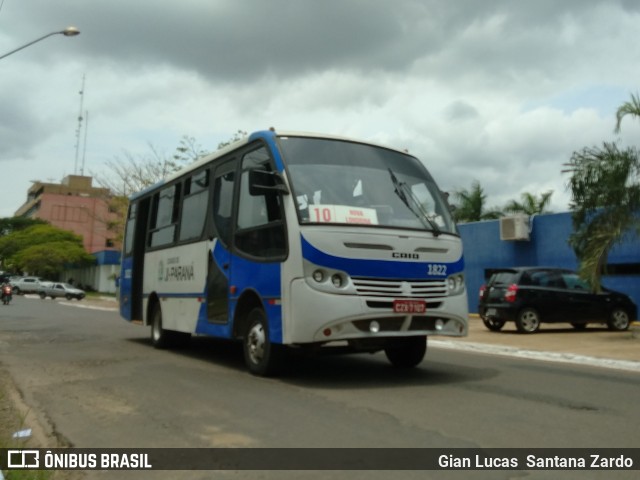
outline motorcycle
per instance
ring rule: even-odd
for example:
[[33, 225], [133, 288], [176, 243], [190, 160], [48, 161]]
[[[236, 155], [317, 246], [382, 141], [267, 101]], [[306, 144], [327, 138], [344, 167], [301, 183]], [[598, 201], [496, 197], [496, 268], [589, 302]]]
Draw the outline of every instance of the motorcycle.
[[3, 305], [8, 305], [12, 299], [12, 287], [9, 285], [2, 285], [2, 289], [1, 298]]

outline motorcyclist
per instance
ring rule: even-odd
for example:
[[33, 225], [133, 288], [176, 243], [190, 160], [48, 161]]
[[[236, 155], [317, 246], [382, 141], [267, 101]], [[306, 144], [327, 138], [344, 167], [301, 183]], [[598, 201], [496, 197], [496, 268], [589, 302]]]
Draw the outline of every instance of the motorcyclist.
[[7, 279], [3, 279], [1, 286], [0, 284], [1, 298], [2, 302], [4, 305], [8, 305], [12, 298], [12, 286]]

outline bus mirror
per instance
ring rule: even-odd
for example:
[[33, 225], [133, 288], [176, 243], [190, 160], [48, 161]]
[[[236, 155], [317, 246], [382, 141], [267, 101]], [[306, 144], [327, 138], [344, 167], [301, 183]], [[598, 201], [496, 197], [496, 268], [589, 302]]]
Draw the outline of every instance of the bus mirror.
[[249, 194], [252, 196], [256, 196], [272, 194], [278, 192], [285, 194], [290, 194], [289, 190], [279, 173], [261, 170], [249, 170]]

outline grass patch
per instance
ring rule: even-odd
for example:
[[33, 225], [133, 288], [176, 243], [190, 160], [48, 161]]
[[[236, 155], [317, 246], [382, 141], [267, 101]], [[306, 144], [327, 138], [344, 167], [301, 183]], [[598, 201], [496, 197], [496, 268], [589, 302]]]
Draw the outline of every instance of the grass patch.
[[[0, 448], [17, 449], [35, 447], [30, 444], [30, 438], [13, 438], [14, 433], [26, 429], [25, 415], [20, 414], [8, 397], [4, 381], [0, 388]], [[2, 472], [5, 480], [52, 480], [55, 472], [40, 470], [11, 470]]]
[[111, 298], [115, 299], [116, 295], [113, 293], [93, 292], [86, 292], [86, 298], [89, 299], [99, 299], [103, 297], [106, 298]]

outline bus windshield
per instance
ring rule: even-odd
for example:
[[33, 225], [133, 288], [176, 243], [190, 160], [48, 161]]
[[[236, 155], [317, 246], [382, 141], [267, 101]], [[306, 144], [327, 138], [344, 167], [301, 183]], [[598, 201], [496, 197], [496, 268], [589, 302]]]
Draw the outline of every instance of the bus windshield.
[[287, 166], [290, 183], [295, 196], [301, 224], [329, 223], [427, 230], [436, 235], [443, 233], [456, 234], [456, 229], [447, 204], [426, 168], [414, 157], [395, 151], [375, 146], [339, 140], [299, 137], [280, 137], [280, 146]]

